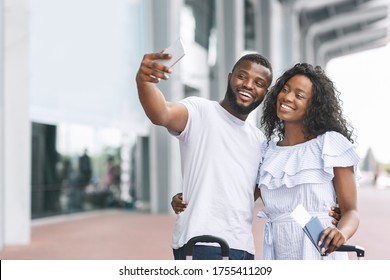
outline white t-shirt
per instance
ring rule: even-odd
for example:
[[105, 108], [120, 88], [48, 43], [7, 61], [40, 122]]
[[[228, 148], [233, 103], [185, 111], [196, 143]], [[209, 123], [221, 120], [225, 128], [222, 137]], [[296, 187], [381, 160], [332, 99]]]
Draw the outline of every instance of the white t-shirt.
[[197, 97], [190, 97], [180, 101], [187, 107], [189, 114], [188, 121], [183, 132], [175, 136], [180, 140], [181, 162], [183, 181], [183, 192], [184, 200], [188, 202], [186, 210], [177, 216], [172, 241], [172, 248], [176, 249], [184, 246], [189, 239], [195, 236], [207, 234], [224, 238], [232, 249], [239, 249], [254, 254], [254, 245], [252, 231], [252, 224], [254, 200], [254, 192], [259, 164], [261, 157], [261, 145], [265, 139], [261, 131], [253, 125], [234, 117], [217, 102]]

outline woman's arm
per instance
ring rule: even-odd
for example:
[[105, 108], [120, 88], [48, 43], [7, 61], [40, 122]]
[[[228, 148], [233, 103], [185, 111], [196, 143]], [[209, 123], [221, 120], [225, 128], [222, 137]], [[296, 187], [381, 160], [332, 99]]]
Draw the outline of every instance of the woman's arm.
[[359, 224], [359, 218], [357, 208], [357, 188], [354, 173], [352, 165], [351, 167], [334, 167], [334, 177], [333, 181], [341, 213], [341, 218], [336, 228], [328, 227], [322, 234], [319, 241], [319, 245], [323, 244], [323, 252], [329, 246], [328, 250], [326, 251], [326, 255], [328, 255], [339, 248], [342, 245], [349, 239], [350, 239], [357, 229]]

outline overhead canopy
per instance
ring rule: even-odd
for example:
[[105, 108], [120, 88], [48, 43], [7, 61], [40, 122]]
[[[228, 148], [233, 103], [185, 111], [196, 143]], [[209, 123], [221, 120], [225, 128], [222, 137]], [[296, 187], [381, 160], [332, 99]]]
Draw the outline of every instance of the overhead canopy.
[[378, 47], [386, 45], [390, 40], [390, 23], [389, 19], [390, 1], [386, 0], [318, 0], [314, 1], [306, 0], [299, 0], [295, 1], [281, 0], [280, 2], [286, 5], [293, 3], [293, 10], [297, 17], [299, 22], [300, 36], [300, 45], [301, 57], [312, 64], [325, 65], [330, 59]]

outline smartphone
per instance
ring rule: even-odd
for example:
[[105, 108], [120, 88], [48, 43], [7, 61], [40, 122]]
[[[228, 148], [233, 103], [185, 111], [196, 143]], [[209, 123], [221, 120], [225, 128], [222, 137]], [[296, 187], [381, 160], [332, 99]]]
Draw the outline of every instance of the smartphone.
[[168, 53], [172, 55], [172, 58], [170, 59], [160, 59], [156, 61], [158, 61], [164, 65], [170, 68], [172, 68], [185, 54], [184, 46], [181, 39], [179, 38], [170, 46], [164, 51], [164, 53]]

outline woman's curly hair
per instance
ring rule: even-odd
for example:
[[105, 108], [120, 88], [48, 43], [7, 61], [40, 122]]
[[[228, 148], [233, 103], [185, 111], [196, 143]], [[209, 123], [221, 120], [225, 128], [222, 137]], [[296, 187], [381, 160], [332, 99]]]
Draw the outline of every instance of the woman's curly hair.
[[284, 137], [284, 122], [277, 117], [276, 104], [278, 95], [289, 79], [298, 74], [308, 77], [312, 83], [313, 96], [310, 102], [303, 122], [305, 129], [304, 133], [306, 137], [311, 136], [317, 136], [329, 131], [336, 131], [343, 135], [352, 143], [354, 143], [353, 136], [353, 128], [344, 117], [342, 113], [342, 103], [339, 97], [340, 93], [336, 89], [333, 82], [329, 79], [320, 66], [313, 67], [312, 65], [305, 63], [299, 63], [288, 70], [280, 77], [267, 95], [264, 102], [263, 113], [261, 120], [261, 126], [264, 127], [265, 134], [269, 142], [274, 134], [278, 136], [281, 141]]

